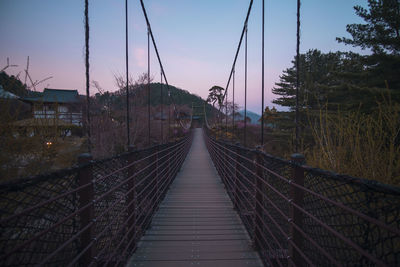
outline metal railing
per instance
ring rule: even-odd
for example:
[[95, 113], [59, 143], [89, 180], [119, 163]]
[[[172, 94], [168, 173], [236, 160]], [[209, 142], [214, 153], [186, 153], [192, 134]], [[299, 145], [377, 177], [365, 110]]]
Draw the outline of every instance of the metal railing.
[[192, 134], [177, 142], [153, 146], [146, 149], [133, 151], [108, 159], [92, 161], [89, 154], [81, 155], [79, 167], [0, 185], [0, 266], [28, 266], [32, 265], [71, 266], [123, 265], [135, 249], [138, 241], [150, 224], [152, 217], [185, 159], [192, 140]]
[[295, 154], [289, 162], [255, 150], [216, 140], [205, 133], [204, 137], [214, 163], [236, 208], [252, 239], [265, 265], [272, 266], [286, 266], [290, 265], [301, 266], [400, 266], [400, 189], [372, 181], [340, 175], [306, 166], [301, 155]]

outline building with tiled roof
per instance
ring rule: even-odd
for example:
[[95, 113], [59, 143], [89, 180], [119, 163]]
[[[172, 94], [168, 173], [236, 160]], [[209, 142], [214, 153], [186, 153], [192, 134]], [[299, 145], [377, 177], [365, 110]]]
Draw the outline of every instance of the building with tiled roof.
[[45, 88], [43, 92], [37, 96], [33, 97], [28, 97], [22, 98], [23, 101], [31, 104], [34, 118], [43, 119], [50, 119], [57, 118], [78, 126], [82, 126], [82, 102], [77, 90], [59, 89], [53, 89]]

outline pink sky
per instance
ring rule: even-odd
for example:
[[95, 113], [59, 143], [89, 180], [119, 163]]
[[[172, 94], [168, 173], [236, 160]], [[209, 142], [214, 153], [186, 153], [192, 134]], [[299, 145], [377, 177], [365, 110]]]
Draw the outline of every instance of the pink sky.
[[[145, 2], [150, 20], [169, 83], [206, 98], [210, 87], [217, 84], [225, 88], [249, 2], [241, 0], [201, 1], [168, 0], [170, 1], [150, 0]], [[81, 94], [85, 93], [83, 9], [82, 1], [24, 0], [1, 0], [0, 5], [0, 18], [2, 42], [0, 44], [0, 68], [6, 65], [6, 58], [10, 57], [11, 63], [20, 66], [7, 70], [11, 74], [16, 75], [25, 68], [26, 58], [29, 54], [31, 60], [30, 73], [34, 80], [40, 80], [49, 76], [54, 76], [39, 87], [78, 89]], [[90, 0], [90, 10], [91, 40], [90, 45], [91, 79], [99, 82], [105, 90], [115, 91], [114, 74], [125, 74], [125, 54], [124, 1]], [[312, 48], [318, 48], [325, 52], [351, 49], [335, 42], [335, 37], [347, 35], [345, 30], [346, 24], [361, 22], [351, 7], [357, 4], [366, 5], [366, 0], [353, 0], [321, 1], [304, 1], [302, 8], [302, 52]], [[266, 1], [266, 44], [265, 103], [270, 106], [274, 96], [270, 91], [284, 69], [290, 66], [295, 53], [296, 7], [294, 1]], [[256, 113], [261, 113], [261, 1], [255, 1], [249, 23], [248, 66], [248, 108]], [[130, 40], [129, 44], [130, 58], [129, 65], [131, 74], [135, 79], [142, 73], [147, 71], [147, 40], [145, 23], [138, 1], [131, 2], [129, 10], [130, 14]], [[244, 59], [242, 50], [238, 59], [236, 74], [236, 99], [241, 98], [240, 103], [243, 107], [244, 87]], [[153, 49], [151, 55], [151, 73], [157, 83], [160, 78], [160, 72]], [[97, 92], [93, 87], [91, 93]]]

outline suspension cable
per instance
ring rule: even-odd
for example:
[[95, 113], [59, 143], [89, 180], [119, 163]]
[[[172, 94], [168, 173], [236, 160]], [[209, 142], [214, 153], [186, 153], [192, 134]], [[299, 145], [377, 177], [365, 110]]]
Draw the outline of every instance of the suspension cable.
[[161, 143], [163, 144], [164, 139], [163, 132], [163, 78], [162, 73], [160, 70], [161, 76], [160, 74], [161, 78], [160, 90], [161, 96], [161, 120], [160, 118], [161, 126]]
[[265, 59], [264, 54], [264, 37], [265, 27], [264, 29], [265, 23], [265, 0], [262, 0], [262, 98], [261, 117], [261, 146], [265, 145], [264, 144], [264, 115], [263, 117], [264, 111], [264, 78], [265, 80], [264, 73], [264, 63]]
[[127, 108], [126, 116], [127, 136], [127, 145], [129, 149], [130, 143], [130, 127], [129, 125], [130, 121], [129, 112], [129, 78], [128, 59], [128, 0], [125, 0], [125, 16], [126, 36], [126, 83], [126, 110]]
[[245, 38], [245, 97], [244, 116], [244, 138], [243, 142], [244, 146], [246, 146], [246, 142], [247, 124], [247, 56], [248, 34], [248, 30], [247, 25], [246, 23]]
[[161, 71], [164, 77], [165, 82], [167, 86], [168, 95], [170, 99], [170, 103], [174, 106], [173, 107], [174, 114], [177, 114], [177, 110], [175, 102], [173, 97], [171, 94], [170, 86], [169, 85], [160, 56], [158, 50], [151, 27], [147, 14], [143, 1], [144, 0], [140, 0], [141, 5], [144, 16], [148, 27], [148, 31], [152, 41], [154, 49], [156, 53], [157, 58], [161, 69]]
[[223, 96], [224, 99], [232, 77], [237, 59], [240, 49], [242, 42], [244, 36], [245, 30], [247, 27], [247, 25], [250, 13], [251, 13], [251, 9], [253, 4], [253, 0], [251, 0], [249, 4], [249, 7], [247, 13], [246, 18], [244, 22], [242, 31], [240, 39], [236, 52], [235, 56], [230, 73], [227, 84], [225, 88], [225, 92]]
[[297, 0], [297, 30], [296, 51], [296, 101], [295, 122], [295, 139], [296, 137], [295, 144], [295, 152], [299, 152], [299, 121], [300, 117], [299, 110], [299, 97], [300, 77], [300, 73], [299, 75], [300, 67], [300, 7], [301, 3], [300, 0]]
[[234, 136], [235, 130], [235, 69], [233, 69], [233, 77], [232, 81], [233, 89], [233, 111], [232, 132]]
[[148, 37], [147, 39], [148, 43], [147, 41], [148, 47], [147, 45], [148, 59], [148, 73], [147, 77], [148, 83], [148, 120], [148, 145], [151, 145], [150, 140], [151, 131], [150, 120], [150, 83], [150, 38], [149, 29], [148, 27], [147, 36]]
[[[171, 127], [171, 109], [170, 111], [171, 104], [171, 100], [172, 99], [168, 98], [169, 99], [168, 112], [168, 141], [171, 135], [171, 131], [170, 133]], [[168, 92], [168, 97], [169, 95], [169, 90]]]
[[160, 65], [161, 71], [164, 77], [165, 82], [167, 86], [169, 94], [169, 98], [171, 98], [172, 104], [174, 104], [173, 99], [173, 98], [170, 94], [170, 89], [169, 85], [161, 60], [156, 43], [154, 38], [149, 20], [147, 14], [146, 10], [144, 6], [143, 0], [140, 0], [142, 9], [143, 12], [145, 17], [146, 23], [148, 27], [148, 31], [152, 40], [153, 45], [155, 50], [158, 61]]
[[86, 99], [87, 111], [86, 109], [87, 123], [86, 128], [87, 132], [88, 144], [88, 151], [90, 154], [91, 150], [91, 135], [90, 128], [91, 124], [90, 119], [90, 91], [89, 66], [90, 68], [89, 61], [89, 23], [88, 4], [88, 0], [85, 0], [85, 8], [84, 12], [85, 20], [85, 54], [86, 84]]
[[228, 95], [227, 93], [225, 100], [225, 126], [226, 138], [228, 138]]

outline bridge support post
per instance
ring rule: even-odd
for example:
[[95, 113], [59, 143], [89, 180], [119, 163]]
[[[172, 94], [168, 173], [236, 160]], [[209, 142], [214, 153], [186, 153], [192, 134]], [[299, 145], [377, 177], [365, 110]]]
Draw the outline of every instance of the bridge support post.
[[261, 241], [262, 239], [262, 231], [263, 227], [262, 220], [263, 211], [262, 213], [263, 197], [262, 193], [263, 187], [263, 182], [262, 184], [263, 176], [263, 170], [261, 166], [263, 166], [263, 160], [262, 155], [260, 151], [261, 147], [259, 146], [257, 149], [255, 157], [256, 167], [255, 165], [256, 174], [254, 186], [255, 193], [254, 200], [254, 214], [253, 212], [254, 220], [254, 228], [253, 245], [256, 250], [260, 250], [262, 247]]
[[131, 166], [128, 167], [128, 189], [129, 193], [127, 195], [127, 205], [128, 203], [127, 212], [128, 221], [127, 225], [128, 243], [129, 244], [128, 253], [129, 253], [133, 250], [135, 246], [136, 230], [136, 190], [135, 186], [136, 182], [135, 171], [136, 171], [135, 164], [133, 164], [137, 159], [137, 154], [133, 152], [135, 151], [135, 146], [129, 146], [128, 150], [129, 152], [127, 160], [127, 164]]
[[[78, 191], [79, 201], [79, 208], [83, 210], [79, 213], [80, 225], [80, 229], [82, 230], [86, 228], [80, 235], [81, 251], [89, 247], [86, 251], [81, 257], [79, 261], [81, 266], [88, 266], [92, 261], [95, 256], [95, 244], [91, 244], [94, 237], [94, 226], [93, 222], [94, 218], [94, 205], [93, 207], [94, 191], [92, 165], [88, 165], [92, 159], [92, 156], [88, 153], [83, 153], [78, 158], [78, 164], [83, 167], [78, 174], [78, 182], [79, 186], [87, 186], [82, 189]], [[83, 207], [88, 206], [85, 208]]]
[[[298, 266], [305, 266], [304, 260], [298, 251], [293, 245], [294, 243], [297, 248], [302, 249], [303, 247], [303, 238], [301, 234], [294, 226], [295, 225], [300, 228], [304, 227], [303, 226], [303, 213], [297, 208], [292, 204], [295, 204], [300, 207], [303, 207], [304, 192], [292, 183], [290, 186], [290, 197], [292, 201], [290, 208], [290, 216], [291, 220], [290, 225], [290, 234], [293, 244], [289, 242], [289, 255], [294, 263]], [[300, 186], [304, 186], [304, 169], [299, 166], [305, 164], [305, 159], [303, 155], [297, 153], [291, 155], [291, 160], [296, 164], [292, 170], [292, 182]]]

